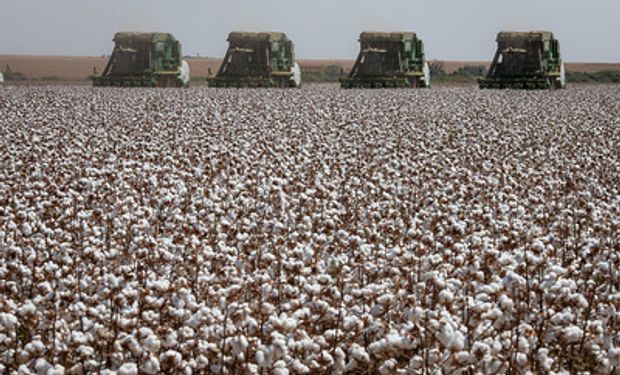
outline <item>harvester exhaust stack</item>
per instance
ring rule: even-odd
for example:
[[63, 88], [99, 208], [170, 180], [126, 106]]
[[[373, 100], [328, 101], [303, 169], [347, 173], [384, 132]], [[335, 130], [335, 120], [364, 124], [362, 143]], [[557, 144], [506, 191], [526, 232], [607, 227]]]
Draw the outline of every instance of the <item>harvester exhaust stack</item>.
[[244, 32], [231, 32], [228, 37], [229, 46], [220, 68], [215, 77], [207, 79], [210, 87], [299, 87], [301, 83], [301, 72], [294, 58], [294, 43], [282, 32], [262, 32], [258, 33]]
[[118, 86], [173, 87], [180, 87], [189, 85], [189, 65], [181, 59], [181, 45], [170, 33], [153, 33], [119, 32], [114, 37], [115, 46], [111, 56], [101, 76], [92, 77], [94, 86]]
[[430, 87], [430, 71], [425, 58], [423, 42], [412, 32], [362, 32], [359, 37], [360, 45], [360, 51], [353, 67], [347, 78], [340, 79], [342, 88], [416, 87]]
[[565, 87], [565, 78], [564, 65], [561, 59], [559, 41], [553, 37], [553, 33], [545, 31], [534, 31], [530, 32], [500, 32], [497, 36], [498, 47], [486, 77], [479, 79], [480, 88], [502, 88], [525, 89], [556, 89]]

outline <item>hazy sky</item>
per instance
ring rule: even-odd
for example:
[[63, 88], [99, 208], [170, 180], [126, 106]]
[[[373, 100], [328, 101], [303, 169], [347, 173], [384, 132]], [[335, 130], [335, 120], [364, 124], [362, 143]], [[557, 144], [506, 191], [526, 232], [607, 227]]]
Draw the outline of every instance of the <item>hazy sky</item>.
[[103, 55], [111, 52], [113, 45], [111, 40], [115, 31], [169, 31], [183, 43], [184, 54], [216, 57], [225, 54], [227, 32], [234, 30], [263, 31], [284, 31], [295, 42], [297, 58], [355, 58], [358, 48], [357, 38], [361, 30], [415, 30], [424, 41], [428, 58], [448, 60], [491, 60], [495, 47], [494, 37], [499, 30], [519, 30], [542, 29], [553, 31], [560, 40], [564, 60], [578, 62], [620, 62], [620, 0], [348, 0], [174, 0], [0, 0], [0, 54]]

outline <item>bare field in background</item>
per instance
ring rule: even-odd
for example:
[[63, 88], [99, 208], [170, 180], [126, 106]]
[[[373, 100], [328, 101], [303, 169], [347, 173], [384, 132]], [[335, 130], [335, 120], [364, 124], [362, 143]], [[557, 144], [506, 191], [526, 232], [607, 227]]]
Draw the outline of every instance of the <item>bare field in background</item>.
[[[10, 65], [12, 70], [24, 73], [28, 78], [39, 79], [50, 79], [71, 81], [87, 79], [93, 72], [94, 67], [100, 75], [109, 57], [83, 57], [61, 56], [32, 56], [0, 55], [0, 71], [4, 71], [6, 65]], [[209, 69], [215, 75], [222, 60], [214, 58], [204, 58], [190, 57], [186, 59], [190, 66], [192, 76], [202, 78], [207, 76]], [[330, 60], [308, 59], [309, 60], [298, 60], [302, 70], [317, 71], [328, 65], [339, 65], [346, 71], [350, 70], [354, 60]], [[604, 70], [615, 71], [620, 71], [620, 63], [566, 63], [567, 71], [582, 72], [590, 73]], [[465, 65], [482, 66], [488, 66], [490, 62], [480, 61], [441, 61], [446, 72], [450, 73]]]

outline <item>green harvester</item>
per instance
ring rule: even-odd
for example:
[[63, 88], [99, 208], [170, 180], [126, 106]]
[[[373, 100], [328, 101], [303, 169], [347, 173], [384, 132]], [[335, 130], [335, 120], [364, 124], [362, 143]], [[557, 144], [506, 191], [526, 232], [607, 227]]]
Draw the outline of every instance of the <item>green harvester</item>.
[[208, 79], [208, 86], [214, 87], [301, 87], [301, 71], [294, 57], [294, 43], [282, 32], [231, 32], [228, 36], [229, 47], [216, 76]]
[[141, 87], [186, 87], [189, 83], [189, 66], [181, 57], [181, 44], [170, 33], [117, 32], [114, 37], [115, 46], [111, 56], [101, 76], [92, 77], [94, 86]]
[[342, 88], [413, 88], [418, 87], [425, 88], [430, 87], [430, 71], [425, 57], [423, 41], [413, 32], [362, 32], [359, 37], [360, 51], [352, 69], [347, 77], [340, 79]]
[[504, 31], [497, 34], [497, 40], [498, 47], [491, 65], [486, 76], [479, 79], [479, 88], [504, 89], [559, 89], [565, 87], [565, 72], [563, 62], [561, 58], [559, 41], [555, 39], [552, 32], [544, 31], [518, 32], [510, 32]]

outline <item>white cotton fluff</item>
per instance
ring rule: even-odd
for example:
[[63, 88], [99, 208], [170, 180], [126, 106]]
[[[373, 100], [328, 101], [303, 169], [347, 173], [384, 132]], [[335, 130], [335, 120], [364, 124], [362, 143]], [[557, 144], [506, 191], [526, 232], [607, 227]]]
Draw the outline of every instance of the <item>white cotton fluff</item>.
[[349, 350], [351, 356], [357, 361], [362, 363], [366, 363], [370, 361], [369, 355], [363, 347], [356, 343], [353, 343], [350, 349]]
[[286, 364], [283, 360], [280, 360], [276, 362], [275, 361], [272, 372], [275, 375], [287, 375], [289, 374], [289, 370], [287, 369]]
[[4, 327], [10, 330], [14, 329], [14, 327], [18, 324], [18, 320], [14, 315], [6, 313], [0, 313], [0, 324]]
[[608, 351], [608, 356], [610, 363], [610, 365], [616, 367], [620, 367], [620, 348], [614, 347], [616, 348], [609, 348]]
[[537, 352], [537, 358], [538, 362], [542, 367], [544, 370], [549, 371], [551, 368], [553, 364], [554, 360], [548, 357], [549, 350], [545, 348], [540, 348]]
[[49, 370], [53, 368], [53, 366], [43, 358], [38, 358], [35, 362], [34, 367], [38, 374], [47, 374]]
[[470, 356], [468, 352], [466, 351], [461, 351], [456, 354], [456, 361], [460, 364], [464, 364], [468, 363]]
[[573, 325], [566, 327], [563, 331], [563, 336], [568, 343], [576, 343], [580, 341], [583, 335], [583, 330], [575, 325]]
[[454, 299], [454, 295], [453, 294], [450, 290], [444, 289], [439, 294], [439, 302], [446, 305], [451, 304]]
[[89, 357], [93, 355], [95, 350], [90, 346], [86, 345], [80, 345], [77, 350], [78, 353], [84, 357]]
[[117, 374], [120, 375], [137, 375], [138, 371], [137, 366], [135, 363], [125, 363], [118, 369]]
[[395, 372], [393, 371], [397, 364], [397, 361], [394, 359], [390, 359], [383, 362], [383, 363], [379, 368], [378, 370], [381, 375], [387, 375], [392, 374]]
[[459, 351], [463, 349], [464, 345], [464, 337], [462, 333], [458, 330], [454, 330], [450, 325], [444, 323], [442, 328], [435, 334], [436, 338], [440, 341], [443, 346], [453, 351]]
[[516, 361], [518, 365], [523, 367], [526, 366], [528, 362], [528, 358], [526, 354], [524, 353], [517, 353], [516, 357]]
[[65, 374], [65, 370], [63, 366], [59, 365], [55, 365], [53, 368], [49, 369], [48, 370], [46, 375], [63, 375]]
[[158, 359], [152, 356], [144, 363], [143, 368], [143, 372], [147, 374], [156, 374], [160, 372], [160, 364]]
[[262, 350], [258, 350], [256, 353], [255, 358], [256, 356], [256, 361], [259, 367], [265, 367], [266, 363], [265, 362], [265, 354]]
[[18, 313], [21, 316], [26, 316], [34, 314], [36, 310], [36, 308], [33, 303], [29, 300], [23, 305], [19, 308]]
[[165, 337], [164, 342], [164, 347], [168, 348], [176, 346], [178, 344], [176, 332], [171, 332]]
[[143, 345], [150, 353], [154, 353], [158, 352], [161, 346], [161, 342], [157, 337], [153, 335], [150, 335], [143, 340]]

